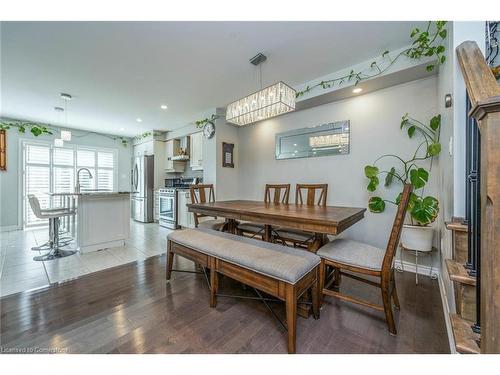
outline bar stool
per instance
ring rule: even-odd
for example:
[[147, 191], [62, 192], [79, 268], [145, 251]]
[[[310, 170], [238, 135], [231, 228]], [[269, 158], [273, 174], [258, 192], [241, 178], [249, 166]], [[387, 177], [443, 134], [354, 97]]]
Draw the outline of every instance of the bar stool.
[[[38, 261], [43, 261], [56, 259], [72, 255], [77, 252], [73, 250], [63, 250], [59, 248], [61, 246], [59, 238], [59, 232], [60, 218], [63, 217], [75, 215], [75, 210], [63, 208], [41, 209], [38, 198], [31, 193], [28, 197], [30, 205], [36, 217], [40, 219], [49, 219], [49, 236], [48, 247], [41, 250], [50, 250], [49, 253], [34, 257], [33, 260]], [[40, 250], [42, 247], [36, 247], [31, 250]]]

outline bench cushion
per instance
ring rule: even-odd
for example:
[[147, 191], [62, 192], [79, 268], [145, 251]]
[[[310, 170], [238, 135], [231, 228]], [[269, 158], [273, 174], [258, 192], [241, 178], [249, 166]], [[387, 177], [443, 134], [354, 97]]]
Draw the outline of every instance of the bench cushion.
[[180, 230], [172, 232], [166, 238], [174, 242], [200, 252], [270, 277], [289, 283], [294, 284], [320, 263], [320, 258], [315, 254], [305, 251], [235, 235], [198, 228], [199, 229]]
[[326, 259], [347, 265], [373, 270], [380, 271], [382, 267], [382, 263], [385, 255], [385, 250], [366, 244], [352, 240], [346, 239], [337, 239], [330, 242], [319, 249], [317, 253], [320, 257]]

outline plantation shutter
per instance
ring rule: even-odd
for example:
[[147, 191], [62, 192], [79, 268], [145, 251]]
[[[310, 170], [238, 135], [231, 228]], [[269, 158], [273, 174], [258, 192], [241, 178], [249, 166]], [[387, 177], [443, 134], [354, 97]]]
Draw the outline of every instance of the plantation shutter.
[[43, 224], [48, 221], [37, 219], [32, 210], [28, 199], [28, 195], [33, 194], [38, 198], [41, 208], [45, 208], [49, 207], [50, 197], [47, 193], [50, 191], [50, 147], [47, 145], [26, 145], [25, 150], [25, 192], [23, 202], [25, 216], [24, 214], [25, 225], [32, 225]]

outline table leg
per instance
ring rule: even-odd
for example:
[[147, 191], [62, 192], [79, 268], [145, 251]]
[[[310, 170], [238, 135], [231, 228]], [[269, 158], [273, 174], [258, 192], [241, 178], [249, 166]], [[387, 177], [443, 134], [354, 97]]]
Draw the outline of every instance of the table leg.
[[[300, 302], [309, 302], [313, 299], [309, 291], [307, 291], [300, 297], [299, 301], [298, 310], [298, 314], [302, 317], [308, 319], [311, 313], [311, 305], [307, 304], [300, 304]], [[321, 233], [315, 233], [313, 241], [308, 245], [308, 251], [315, 253], [319, 250], [319, 248], [327, 243], [328, 239], [326, 235]]]
[[236, 224], [236, 220], [234, 219], [228, 219], [228, 222], [227, 231], [232, 234], [236, 234], [237, 225]]
[[308, 251], [315, 253], [318, 251], [321, 246], [325, 245], [328, 241], [328, 239], [326, 235], [321, 233], [316, 233], [315, 232], [313, 241], [308, 245]]
[[264, 234], [263, 238], [265, 242], [272, 242], [272, 229], [271, 225], [265, 224], [264, 227]]

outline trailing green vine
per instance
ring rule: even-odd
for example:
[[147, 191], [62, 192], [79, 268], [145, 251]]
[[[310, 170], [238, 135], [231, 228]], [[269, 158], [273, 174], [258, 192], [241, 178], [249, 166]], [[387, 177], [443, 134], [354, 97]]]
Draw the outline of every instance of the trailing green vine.
[[210, 118], [206, 118], [201, 120], [197, 120], [195, 123], [197, 128], [203, 128], [205, 124], [210, 123], [215, 126], [215, 120], [219, 118], [220, 116], [213, 114], [212, 114]]
[[[52, 135], [58, 130], [53, 128], [50, 124], [44, 124], [32, 122], [17, 120], [5, 121], [1, 120], [0, 123], [0, 130], [17, 129], [19, 133], [24, 134], [28, 131], [34, 136], [37, 137], [43, 135]], [[125, 147], [129, 146], [128, 145], [128, 138], [120, 136], [109, 135], [90, 131], [76, 137], [82, 137], [91, 134], [95, 134], [109, 138], [113, 140], [118, 141]], [[152, 133], [148, 132], [147, 137]], [[142, 133], [141, 137], [147, 133]]]
[[53, 134], [52, 129], [45, 125], [41, 124], [23, 121], [0, 121], [0, 130], [7, 130], [13, 128], [17, 128], [20, 133], [24, 134], [27, 130], [35, 136], [39, 136], [43, 134], [51, 135]]
[[335, 86], [340, 86], [347, 82], [354, 82], [355, 87], [359, 82], [379, 76], [386, 72], [400, 57], [405, 56], [411, 59], [417, 60], [423, 57], [435, 57], [438, 64], [430, 64], [426, 66], [427, 71], [432, 71], [436, 65], [442, 64], [446, 61], [444, 40], [447, 36], [446, 21], [429, 21], [425, 30], [421, 30], [417, 27], [411, 31], [410, 36], [412, 42], [409, 48], [399, 53], [395, 56], [391, 57], [389, 51], [384, 51], [381, 55], [383, 60], [383, 65], [373, 61], [367, 69], [358, 71], [352, 70], [347, 74], [340, 77], [322, 81], [311, 86], [308, 85], [303, 91], [297, 91], [296, 96], [298, 98], [320, 87], [323, 89], [328, 89]]

